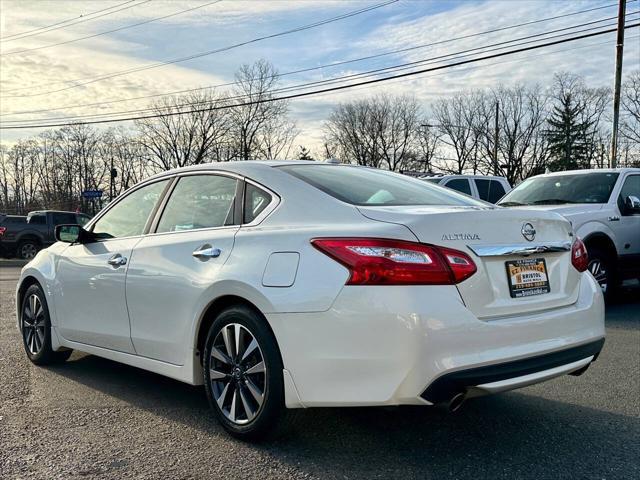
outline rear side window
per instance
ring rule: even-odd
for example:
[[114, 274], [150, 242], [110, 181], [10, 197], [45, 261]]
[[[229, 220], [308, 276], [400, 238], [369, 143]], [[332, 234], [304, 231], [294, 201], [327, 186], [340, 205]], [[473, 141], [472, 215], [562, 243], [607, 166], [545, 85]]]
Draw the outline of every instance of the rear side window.
[[287, 165], [279, 168], [341, 201], [355, 205], [366, 206], [438, 205], [474, 206], [485, 205], [472, 199], [430, 184], [421, 180], [382, 170], [354, 166], [322, 164], [318, 165]]
[[249, 183], [246, 183], [243, 216], [243, 223], [250, 223], [264, 211], [267, 206], [271, 203], [272, 197], [269, 193]]
[[505, 190], [501, 183], [497, 180], [481, 179], [475, 179], [475, 183], [478, 190], [479, 196], [481, 199], [487, 201], [491, 203], [495, 203], [505, 194]]
[[197, 176], [187, 176], [180, 178], [167, 203], [158, 225], [157, 232], [173, 232], [216, 227], [233, 224], [233, 214], [237, 183], [237, 179], [216, 175], [199, 175]]
[[471, 195], [471, 190], [469, 182], [467, 179], [452, 179], [447, 182], [444, 186], [468, 195]]

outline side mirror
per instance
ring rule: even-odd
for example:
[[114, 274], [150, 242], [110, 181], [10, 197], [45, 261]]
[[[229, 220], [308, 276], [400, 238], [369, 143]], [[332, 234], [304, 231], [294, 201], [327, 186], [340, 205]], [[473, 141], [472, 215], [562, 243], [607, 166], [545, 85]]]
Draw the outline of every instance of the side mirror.
[[640, 199], [636, 196], [630, 195], [625, 198], [625, 213], [630, 214], [640, 214]]
[[57, 225], [55, 228], [55, 236], [56, 240], [66, 243], [89, 243], [91, 234], [83, 229], [80, 225], [74, 224], [67, 224], [65, 225]]

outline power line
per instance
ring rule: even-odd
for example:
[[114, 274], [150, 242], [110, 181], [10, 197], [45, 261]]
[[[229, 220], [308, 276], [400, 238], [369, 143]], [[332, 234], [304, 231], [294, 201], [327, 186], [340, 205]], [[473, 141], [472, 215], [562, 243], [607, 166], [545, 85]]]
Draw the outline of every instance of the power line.
[[[582, 35], [517, 49], [453, 63], [390, 76], [363, 81], [357, 83], [326, 88], [276, 97], [271, 97], [249, 102], [244, 102], [228, 105], [159, 114], [113, 119], [87, 121], [83, 122], [24, 125], [7, 127], [0, 125], [0, 129], [25, 129], [58, 127], [72, 125], [100, 124], [165, 117], [193, 113], [200, 113], [215, 110], [221, 110], [239, 107], [305, 97], [343, 90], [366, 85], [370, 85], [395, 79], [408, 77], [432, 71], [441, 70], [454, 67], [532, 50], [593, 37], [617, 31], [615, 28]], [[625, 26], [625, 29], [639, 27], [640, 22]]]
[[[534, 38], [544, 36], [560, 31], [571, 30], [583, 26], [602, 22], [600, 20], [554, 30], [487, 45], [452, 53], [415, 61], [343, 76], [300, 84], [271, 90], [270, 93], [280, 93], [312, 86], [332, 84], [355, 78], [364, 78], [389, 72], [406, 70], [419, 65], [435, 63], [452, 56], [451, 60], [456, 60], [476, 54], [470, 52], [485, 53], [529, 44], [540, 40], [530, 40]], [[74, 121], [78, 119], [108, 117], [117, 115], [138, 114], [149, 112], [156, 112], [164, 108], [169, 109], [188, 107], [211, 103], [208, 99], [202, 101], [168, 105], [164, 107], [153, 106], [147, 108], [96, 114], [80, 115], [49, 118], [45, 121], [63, 120], [68, 121]], [[616, 25], [612, 23], [607, 25], [569, 32], [544, 38], [543, 41], [589, 31], [599, 28]], [[11, 120], [3, 122], [6, 124], [18, 123], [26, 121], [37, 122], [41, 120]], [[225, 97], [225, 101], [240, 99], [248, 95], [238, 95], [231, 97]], [[612, 17], [603, 20], [610, 20], [617, 17]], [[640, 13], [640, 11], [631, 13], [633, 14]]]
[[124, 26], [90, 35], [52, 44], [19, 50], [15, 50], [0, 54], [0, 57], [33, 51], [51, 48], [58, 46], [65, 45], [92, 38], [136, 27], [164, 19], [176, 16], [212, 5], [220, 2], [223, 0], [216, 0], [205, 4], [186, 9], [170, 14], [154, 18], [133, 24]]
[[[277, 74], [277, 77], [281, 77], [349, 64], [373, 59], [423, 48], [439, 45], [470, 38], [533, 24], [554, 20], [559, 18], [573, 16], [593, 11], [616, 6], [616, 3], [607, 5], [550, 17], [535, 20], [490, 30], [470, 34], [463, 36], [390, 51], [358, 58], [290, 71], [281, 74]], [[43, 109], [0, 114], [0, 116], [34, 113], [41, 113], [63, 109], [105, 105], [131, 101], [192, 92], [234, 85], [237, 82], [229, 82], [227, 83], [219, 84], [158, 94], [147, 95], [103, 102], [97, 102], [86, 104], [81, 104], [69, 105], [52, 109]], [[0, 98], [15, 98], [37, 96], [49, 93], [55, 93], [55, 91], [29, 95], [18, 95], [0, 96]], [[606, 20], [606, 19], [595, 22], [589, 22], [581, 25], [585, 25]], [[612, 19], [617, 17], [609, 17]]]
[[[87, 22], [125, 10], [150, 2], [152, 0], [144, 0], [139, 3], [130, 6], [129, 4], [136, 0], [130, 0], [118, 5], [93, 12], [86, 15], [81, 15], [79, 20], [75, 22], [69, 23], [66, 25], [60, 25], [72, 20], [69, 20], [38, 29], [33, 30], [45, 30], [38, 33], [28, 34], [14, 38], [6, 39], [8, 38], [20, 35], [21, 34], [16, 34], [4, 37], [2, 37], [2, 42], [8, 42], [42, 34], [42, 33], [46, 33], [78, 24]], [[118, 7], [123, 5], [128, 5], [128, 6], [89, 18], [85, 18], [91, 15]], [[50, 27], [56, 27], [54, 28], [48, 28]]]
[[[279, 32], [259, 37], [249, 40], [212, 50], [174, 59], [163, 61], [148, 65], [110, 73], [92, 78], [87, 78], [85, 82], [81, 83], [75, 83], [67, 87], [56, 90], [27, 95], [17, 95], [22, 97], [39, 96], [64, 91], [100, 81], [133, 73], [166, 66], [172, 64], [179, 63], [227, 51], [243, 46], [254, 43], [307, 30], [365, 13], [380, 8], [399, 2], [399, 0], [387, 0], [382, 3], [377, 4], [356, 10], [315, 22]], [[22, 87], [4, 91], [8, 92], [34, 88], [38, 87], [31, 86], [29, 87]], [[52, 84], [62, 83], [79, 82], [84, 79], [77, 79], [60, 82], [55, 82]], [[8, 98], [14, 96], [3, 96], [2, 98]]]

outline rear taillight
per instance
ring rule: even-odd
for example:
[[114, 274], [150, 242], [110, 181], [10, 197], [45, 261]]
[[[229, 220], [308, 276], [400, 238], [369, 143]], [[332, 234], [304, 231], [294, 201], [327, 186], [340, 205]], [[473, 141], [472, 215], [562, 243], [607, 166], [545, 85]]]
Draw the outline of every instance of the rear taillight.
[[0, 227], [0, 237], [3, 236], [6, 230], [6, 227]]
[[588, 264], [588, 256], [586, 248], [584, 244], [577, 236], [573, 243], [571, 253], [571, 260], [572, 264], [579, 272], [583, 272], [587, 270]]
[[346, 267], [351, 273], [346, 285], [450, 285], [461, 282], [476, 272], [476, 266], [472, 259], [464, 252], [442, 247], [398, 240], [367, 238], [326, 238], [312, 240], [313, 246]]

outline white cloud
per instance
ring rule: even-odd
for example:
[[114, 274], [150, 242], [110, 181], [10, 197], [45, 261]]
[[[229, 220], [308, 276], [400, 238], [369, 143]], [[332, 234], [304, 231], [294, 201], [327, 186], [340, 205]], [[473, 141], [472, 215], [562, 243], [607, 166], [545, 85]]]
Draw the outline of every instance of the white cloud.
[[[201, 61], [176, 64], [107, 80], [45, 96], [0, 99], [0, 112], [21, 111], [128, 98], [228, 82], [238, 65], [262, 56], [291, 70], [444, 40], [541, 18], [594, 7], [602, 3], [579, 1], [536, 0], [502, 1], [439, 3], [439, 13], [433, 14], [435, 2], [404, 2], [358, 17], [358, 22], [339, 22], [302, 33], [207, 57]], [[143, 26], [58, 47], [2, 57], [0, 61], [0, 84], [3, 91], [26, 86], [97, 76], [238, 42], [369, 5], [376, 2], [304, 1], [226, 1]], [[439, 96], [467, 89], [520, 82], [550, 83], [554, 72], [565, 70], [584, 75], [589, 83], [596, 85], [612, 85], [614, 34], [461, 67], [326, 95], [295, 100], [292, 104], [292, 112], [302, 133], [297, 142], [320, 152], [322, 144], [321, 125], [335, 103], [380, 92], [411, 93], [426, 103]], [[405, 62], [410, 62], [616, 15], [616, 7], [420, 49], [367, 62], [357, 63], [286, 78], [285, 84], [303, 83]], [[75, 26], [20, 40], [0, 43], [0, 53], [66, 41], [201, 5], [209, 1], [155, 0], [147, 4]], [[0, 21], [3, 37], [49, 24], [122, 2], [28, 1], [1, 0]], [[50, 112], [49, 117], [145, 108], [147, 101], [131, 101], [108, 106]], [[640, 43], [637, 29], [627, 32], [628, 39], [625, 51], [625, 71], [640, 67]], [[11, 141], [37, 132], [23, 130], [0, 132], [3, 141]], [[38, 92], [34, 90], [10, 92], [3, 95]], [[552, 52], [580, 47], [570, 51]]]

